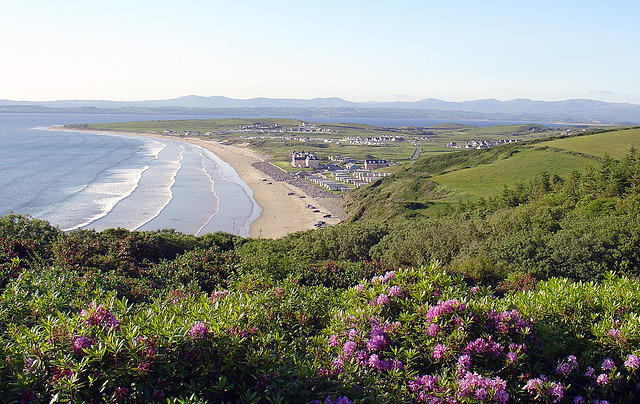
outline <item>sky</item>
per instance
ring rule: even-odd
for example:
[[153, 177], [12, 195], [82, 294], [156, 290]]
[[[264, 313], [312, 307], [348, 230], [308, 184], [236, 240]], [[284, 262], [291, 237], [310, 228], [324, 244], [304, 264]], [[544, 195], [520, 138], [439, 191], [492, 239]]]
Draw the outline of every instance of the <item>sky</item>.
[[25, 100], [82, 99], [138, 100], [173, 98], [189, 94], [243, 98], [264, 97], [289, 98], [339, 97], [353, 101], [410, 101], [433, 97], [453, 101], [487, 98], [551, 100], [583, 98], [640, 104], [640, 2], [611, 0], [499, 1], [360, 0], [222, 1], [211, 0], [153, 1], [0, 0], [0, 99]]

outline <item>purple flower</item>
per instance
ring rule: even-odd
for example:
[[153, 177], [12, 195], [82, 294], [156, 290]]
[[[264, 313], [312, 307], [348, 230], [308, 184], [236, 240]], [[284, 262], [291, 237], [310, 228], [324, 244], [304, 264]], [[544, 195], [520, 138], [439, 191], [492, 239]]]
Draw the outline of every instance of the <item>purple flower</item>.
[[193, 339], [203, 339], [207, 337], [208, 333], [208, 327], [202, 322], [197, 322], [192, 326], [190, 330], [190, 334]]
[[391, 323], [385, 322], [385, 325], [384, 323], [383, 328], [384, 332], [389, 333], [393, 333], [399, 329], [400, 328], [400, 324], [399, 322], [395, 322]]
[[622, 337], [621, 332], [620, 330], [615, 328], [611, 328], [607, 333], [608, 336], [616, 340], [620, 340]]
[[350, 329], [348, 333], [348, 337], [351, 341], [352, 340], [358, 337], [358, 333], [356, 329]]
[[526, 352], [527, 351], [527, 347], [526, 344], [522, 344], [510, 343], [509, 346], [509, 350], [518, 354], [522, 354]]
[[483, 354], [484, 353], [491, 353], [494, 355], [499, 355], [504, 349], [500, 343], [493, 341], [491, 335], [486, 340], [482, 338], [478, 338], [473, 341], [468, 343], [464, 351], [467, 353]]
[[463, 373], [466, 372], [470, 369], [471, 363], [471, 359], [470, 355], [466, 354], [462, 354], [458, 359], [457, 364], [457, 369], [459, 373]]
[[486, 389], [482, 387], [479, 388], [474, 391], [474, 398], [477, 400], [484, 401], [487, 397], [488, 394], [487, 393]]
[[416, 393], [422, 390], [423, 391], [430, 392], [436, 389], [439, 378], [438, 376], [424, 375], [419, 377], [408, 383], [409, 388]]
[[532, 394], [536, 393], [541, 390], [544, 381], [539, 378], [533, 378], [528, 380], [524, 387], [524, 391], [525, 390]]
[[439, 344], [434, 347], [432, 354], [433, 359], [441, 359], [446, 353], [448, 349], [446, 345], [440, 344]]
[[338, 335], [332, 334], [329, 338], [328, 346], [335, 347], [340, 345], [340, 342], [337, 336]]
[[493, 311], [489, 314], [489, 327], [493, 328], [500, 333], [506, 334], [512, 331], [516, 333], [520, 333], [529, 328], [529, 324], [524, 321], [516, 309], [509, 311], [504, 311], [500, 313]]
[[601, 367], [603, 371], [608, 371], [612, 370], [615, 366], [615, 362], [611, 359], [610, 358], [606, 358], [602, 363]]
[[[459, 399], [468, 398], [474, 398], [477, 400], [483, 400], [487, 398], [492, 398], [495, 403], [506, 403], [509, 399], [509, 395], [506, 391], [506, 382], [498, 377], [492, 379], [490, 378], [485, 378], [476, 373], [466, 372], [463, 376], [458, 379], [458, 388], [457, 395]], [[492, 394], [492, 397], [488, 397]]]
[[390, 370], [395, 369], [400, 370], [404, 367], [401, 361], [393, 359], [389, 360], [381, 360], [377, 354], [372, 354], [369, 358], [367, 362], [369, 366], [381, 371], [386, 370]]
[[333, 401], [330, 396], [327, 396], [325, 400], [325, 404], [353, 404], [353, 400], [352, 402], [347, 396], [337, 397]]
[[338, 358], [333, 361], [332, 365], [334, 369], [336, 374], [338, 374], [342, 372], [343, 367], [344, 363], [342, 359], [340, 358]]
[[441, 301], [435, 306], [430, 307], [427, 313], [426, 318], [428, 321], [439, 316], [457, 311], [464, 311], [466, 307], [463, 303], [460, 302], [456, 299], [452, 299], [443, 302]]
[[566, 377], [575, 370], [577, 370], [578, 366], [577, 358], [573, 355], [569, 355], [564, 361], [562, 361], [558, 364], [556, 368], [556, 372]]
[[609, 380], [608, 375], [603, 373], [598, 376], [596, 381], [597, 381], [598, 384], [603, 386], [608, 384], [609, 382]]
[[402, 289], [398, 286], [392, 286], [389, 290], [388, 292], [389, 296], [394, 297], [401, 297], [403, 294]]
[[88, 325], [101, 325], [105, 327], [109, 327], [118, 330], [120, 323], [115, 316], [111, 313], [105, 307], [101, 305], [97, 305], [93, 302], [89, 304], [89, 310], [81, 310], [80, 315], [85, 320]]
[[346, 358], [349, 358], [353, 356], [356, 350], [357, 346], [355, 342], [351, 341], [347, 341], [343, 346], [342, 352]]
[[586, 371], [585, 374], [585, 376], [590, 378], [594, 376], [595, 371], [594, 368], [589, 366]]
[[640, 367], [640, 359], [637, 355], [629, 354], [624, 364], [628, 369], [633, 371]]
[[376, 301], [377, 304], [380, 305], [388, 304], [389, 302], [389, 297], [385, 294], [380, 294]]
[[508, 362], [512, 363], [516, 361], [517, 359], [517, 354], [513, 352], [508, 352], [506, 355]]
[[393, 271], [387, 271], [382, 279], [383, 283], [384, 283], [395, 278], [395, 272]]
[[557, 403], [561, 401], [564, 395], [564, 387], [561, 383], [553, 382], [552, 381], [551, 385], [548, 390], [548, 393], [551, 398], [553, 403]]
[[433, 323], [428, 327], [427, 331], [427, 335], [432, 336], [432, 337], [437, 335], [440, 331], [440, 326], [437, 324]]
[[586, 403], [584, 398], [581, 396], [575, 396], [573, 400], [573, 404], [584, 404]]
[[354, 289], [358, 292], [362, 292], [364, 290], [365, 286], [363, 284], [359, 284], [354, 287]]
[[472, 294], [475, 294], [481, 289], [477, 286], [473, 286], [475, 287], [472, 287], [470, 291], [471, 291]]
[[369, 352], [383, 350], [388, 344], [389, 342], [387, 338], [383, 335], [374, 335], [367, 343], [367, 348]]
[[91, 347], [92, 343], [91, 341], [88, 337], [84, 336], [78, 336], [73, 339], [73, 352], [76, 354], [80, 354], [84, 352], [84, 349]]

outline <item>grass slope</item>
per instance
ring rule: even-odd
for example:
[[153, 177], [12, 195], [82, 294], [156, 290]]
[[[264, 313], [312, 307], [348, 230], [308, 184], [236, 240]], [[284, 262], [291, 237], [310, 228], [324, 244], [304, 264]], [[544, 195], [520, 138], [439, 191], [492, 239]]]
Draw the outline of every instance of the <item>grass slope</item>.
[[580, 136], [561, 139], [540, 143], [539, 146], [547, 146], [573, 152], [586, 154], [600, 157], [607, 153], [615, 159], [619, 159], [625, 156], [628, 152], [631, 146], [640, 147], [640, 128], [631, 129]]
[[501, 192], [506, 184], [510, 186], [539, 176], [545, 171], [553, 175], [563, 176], [574, 170], [582, 170], [593, 160], [552, 149], [524, 148], [508, 158], [497, 160], [489, 164], [484, 164], [464, 169], [457, 170], [432, 177], [433, 181], [467, 197], [475, 197], [492, 196]]

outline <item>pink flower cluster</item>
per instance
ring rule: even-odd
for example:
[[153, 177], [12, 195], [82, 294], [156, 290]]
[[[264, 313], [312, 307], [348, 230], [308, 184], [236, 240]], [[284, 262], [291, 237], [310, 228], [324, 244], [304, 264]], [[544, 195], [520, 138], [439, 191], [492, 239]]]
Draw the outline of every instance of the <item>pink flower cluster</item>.
[[458, 378], [458, 386], [457, 397], [461, 399], [467, 398], [471, 398], [478, 402], [489, 401], [502, 404], [507, 403], [510, 397], [506, 390], [506, 382], [499, 377], [491, 378], [486, 378], [476, 373], [467, 372]]
[[605, 359], [604, 359], [601, 365], [602, 370], [606, 371], [610, 371], [614, 369], [615, 367], [615, 363], [612, 359], [608, 358], [607, 358]]
[[434, 348], [432, 352], [432, 357], [437, 360], [438, 360], [444, 357], [448, 350], [447, 346], [443, 344], [437, 344]]
[[439, 376], [424, 375], [416, 378], [408, 383], [409, 389], [417, 395], [417, 401], [421, 402], [438, 403], [443, 401], [433, 394], [442, 393], [443, 389], [439, 385]]
[[[390, 323], [386, 321], [382, 324], [379, 319], [371, 316], [370, 321], [371, 330], [368, 338], [358, 343], [359, 333], [354, 327], [346, 333], [348, 340], [342, 344], [342, 348], [338, 357], [333, 364], [334, 369], [338, 374], [342, 369], [343, 360], [355, 360], [360, 366], [369, 367], [382, 371], [383, 370], [403, 369], [403, 365], [401, 361], [394, 359], [389, 359], [385, 360], [380, 357], [391, 342], [390, 336], [397, 331], [400, 323]], [[339, 336], [334, 334], [330, 336], [328, 345], [332, 347], [339, 346], [340, 342]], [[366, 349], [358, 350], [359, 346]]]
[[565, 388], [562, 383], [549, 381], [545, 375], [541, 375], [537, 378], [532, 378], [528, 380], [523, 389], [528, 392], [534, 397], [538, 396], [545, 397], [553, 403], [557, 403], [561, 402], [565, 392]]
[[640, 367], [640, 359], [637, 355], [629, 354], [624, 364], [626, 368], [632, 371], [634, 371]]
[[519, 312], [515, 310], [499, 312], [493, 310], [489, 315], [489, 326], [502, 334], [507, 334], [512, 331], [519, 335], [522, 331], [531, 327], [523, 320]]
[[191, 328], [189, 332], [192, 339], [205, 339], [207, 336], [209, 331], [207, 325], [203, 322], [196, 322]]
[[498, 355], [503, 352], [504, 348], [501, 344], [493, 340], [490, 335], [486, 340], [483, 338], [478, 338], [471, 342], [469, 342], [464, 350], [465, 353], [474, 354], [480, 354], [491, 353], [495, 355]]
[[390, 287], [388, 292], [389, 296], [394, 297], [401, 297], [403, 296], [403, 292], [401, 288], [399, 286], [395, 285], [391, 287]]
[[427, 330], [427, 335], [432, 337], [437, 335], [440, 332], [441, 328], [438, 324], [433, 323], [431, 324], [430, 324]]
[[620, 330], [616, 328], [611, 328], [607, 333], [608, 336], [615, 340], [620, 341], [622, 340], [622, 335]]
[[566, 377], [570, 375], [570, 374], [578, 369], [578, 363], [577, 359], [574, 355], [570, 355], [564, 360], [558, 363], [556, 368], [556, 372]]
[[79, 315], [85, 320], [88, 325], [101, 325], [106, 328], [113, 328], [119, 330], [120, 326], [119, 325], [120, 323], [112, 313], [102, 305], [97, 305], [92, 301], [89, 305], [88, 310], [81, 310]]
[[380, 282], [381, 283], [385, 283], [395, 278], [395, 272], [393, 271], [387, 271], [384, 276], [375, 276], [371, 279], [371, 283], [376, 283]]
[[384, 360], [379, 358], [378, 354], [373, 354], [369, 357], [368, 362], [369, 366], [374, 368], [380, 371], [387, 370], [394, 370], [392, 369], [403, 370], [403, 365], [401, 361], [394, 359]]
[[445, 301], [440, 301], [434, 306], [430, 307], [428, 311], [426, 316], [427, 320], [431, 320], [442, 315], [458, 311], [464, 311], [466, 307], [465, 304], [460, 302], [456, 299], [452, 299]]
[[76, 336], [78, 337], [74, 337], [72, 342], [73, 352], [76, 354], [81, 354], [85, 351], [83, 350], [92, 346], [92, 342], [88, 337], [84, 336]]

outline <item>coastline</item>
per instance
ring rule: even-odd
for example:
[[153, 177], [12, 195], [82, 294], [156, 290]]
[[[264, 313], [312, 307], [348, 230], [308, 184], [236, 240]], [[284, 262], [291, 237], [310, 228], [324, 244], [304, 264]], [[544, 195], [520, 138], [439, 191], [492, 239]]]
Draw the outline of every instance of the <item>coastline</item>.
[[[278, 238], [297, 231], [313, 229], [315, 224], [321, 219], [329, 224], [336, 224], [343, 220], [344, 212], [334, 201], [326, 201], [321, 198], [314, 198], [306, 194], [300, 189], [284, 182], [278, 181], [251, 165], [257, 162], [265, 162], [267, 159], [245, 146], [223, 144], [214, 140], [209, 140], [197, 138], [186, 138], [157, 134], [117, 131], [73, 129], [55, 126], [47, 129], [58, 131], [79, 132], [101, 134], [135, 136], [176, 141], [196, 145], [212, 152], [225, 162], [232, 166], [239, 176], [253, 191], [253, 197], [262, 209], [261, 215], [250, 225], [250, 236], [256, 238]], [[316, 213], [305, 206], [311, 204], [317, 207], [322, 212]], [[332, 218], [322, 218], [325, 213], [332, 213]], [[291, 191], [296, 195], [288, 195]]]

